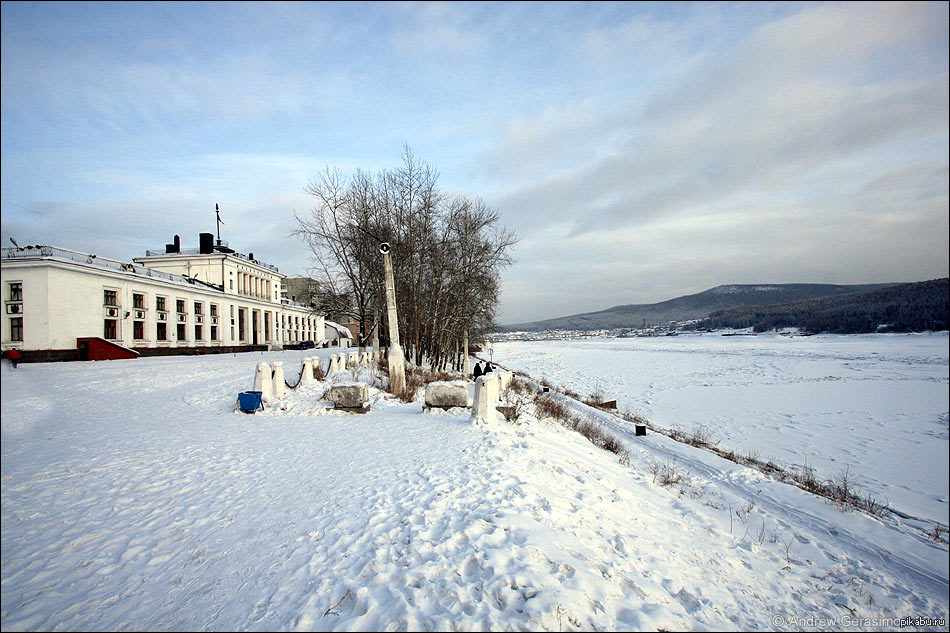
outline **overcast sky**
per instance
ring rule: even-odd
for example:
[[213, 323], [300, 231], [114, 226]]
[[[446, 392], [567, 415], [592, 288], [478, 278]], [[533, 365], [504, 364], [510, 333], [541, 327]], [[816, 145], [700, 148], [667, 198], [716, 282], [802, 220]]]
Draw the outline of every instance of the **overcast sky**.
[[302, 188], [324, 165], [372, 170], [397, 166], [403, 145], [440, 170], [443, 189], [484, 198], [519, 236], [515, 265], [503, 273], [502, 324], [672, 298], [723, 283], [796, 282], [852, 283], [921, 280], [948, 275], [948, 4], [927, 4], [386, 4], [46, 4], [2, 3], [2, 241], [52, 244], [127, 260], [180, 234], [185, 246], [196, 246], [199, 231], [214, 231], [214, 204], [222, 205], [222, 238], [293, 276], [306, 270], [309, 258], [301, 242], [290, 236], [294, 214], [312, 207]]

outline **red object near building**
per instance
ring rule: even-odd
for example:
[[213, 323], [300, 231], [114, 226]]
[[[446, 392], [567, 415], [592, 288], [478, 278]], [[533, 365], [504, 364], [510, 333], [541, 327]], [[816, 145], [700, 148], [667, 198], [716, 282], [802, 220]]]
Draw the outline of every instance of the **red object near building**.
[[7, 357], [10, 361], [13, 367], [16, 368], [18, 364], [22, 357], [22, 354], [19, 349], [14, 348], [7, 352]]
[[130, 359], [137, 358], [140, 354], [134, 350], [101, 338], [95, 337], [77, 338], [77, 346], [79, 354], [79, 360], [97, 360]]

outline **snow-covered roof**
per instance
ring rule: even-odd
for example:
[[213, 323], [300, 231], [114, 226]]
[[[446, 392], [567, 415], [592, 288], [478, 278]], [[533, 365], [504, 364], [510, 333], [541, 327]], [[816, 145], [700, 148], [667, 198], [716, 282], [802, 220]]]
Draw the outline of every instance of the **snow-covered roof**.
[[349, 329], [337, 323], [325, 319], [325, 326], [335, 329], [338, 333], [341, 338], [352, 338], [352, 334]]

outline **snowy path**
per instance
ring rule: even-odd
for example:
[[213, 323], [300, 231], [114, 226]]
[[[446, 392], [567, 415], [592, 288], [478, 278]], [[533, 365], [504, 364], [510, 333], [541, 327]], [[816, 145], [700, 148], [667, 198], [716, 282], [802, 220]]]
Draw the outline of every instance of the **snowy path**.
[[[421, 405], [378, 400], [368, 416], [320, 412], [319, 385], [288, 396], [286, 407], [251, 416], [231, 413], [235, 392], [249, 385], [257, 355], [22, 366], [14, 375], [4, 365], [2, 411], [2, 629], [386, 630], [783, 628], [773, 617], [909, 616], [947, 617], [947, 550], [907, 530], [838, 509], [797, 490], [764, 481], [760, 474], [657, 436], [627, 438], [633, 458], [629, 467], [576, 434], [542, 421], [519, 425], [473, 426], [462, 411], [421, 414]], [[681, 486], [663, 487], [651, 481], [650, 462], [671, 459], [688, 475]], [[301, 353], [264, 354], [283, 359], [292, 383]]]

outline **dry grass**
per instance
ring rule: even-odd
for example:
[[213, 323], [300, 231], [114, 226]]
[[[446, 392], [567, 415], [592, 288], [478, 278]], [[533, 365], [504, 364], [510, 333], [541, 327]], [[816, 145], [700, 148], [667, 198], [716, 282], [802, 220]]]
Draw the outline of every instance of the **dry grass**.
[[663, 486], [672, 486], [680, 482], [682, 477], [677, 471], [673, 462], [666, 462], [652, 461], [650, 467], [653, 477], [653, 482], [658, 483]]
[[590, 420], [581, 418], [573, 414], [568, 405], [558, 399], [546, 394], [538, 394], [534, 401], [536, 416], [540, 419], [549, 418], [572, 430], [581, 434], [598, 447], [621, 456], [626, 453], [622, 441], [598, 424]]
[[572, 416], [568, 407], [561, 401], [549, 395], [543, 394], [538, 394], [534, 400], [536, 417], [540, 419], [553, 419], [558, 422], [565, 425]]
[[406, 403], [415, 401], [418, 396], [418, 391], [432, 382], [456, 380], [461, 378], [461, 374], [443, 371], [433, 371], [414, 365], [406, 364], [406, 390], [398, 397], [401, 401]]

